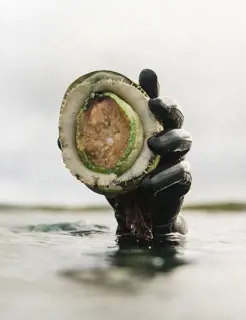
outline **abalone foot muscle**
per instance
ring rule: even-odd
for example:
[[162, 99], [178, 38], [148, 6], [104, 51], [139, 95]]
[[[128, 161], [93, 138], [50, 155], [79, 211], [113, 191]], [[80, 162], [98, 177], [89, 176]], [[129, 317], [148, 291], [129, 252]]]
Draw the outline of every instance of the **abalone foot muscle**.
[[98, 97], [89, 101], [88, 108], [78, 116], [79, 134], [79, 138], [77, 138], [77, 145], [79, 150], [84, 150], [90, 162], [97, 166], [109, 169], [113, 169], [124, 154], [127, 147], [130, 135], [130, 124], [126, 114], [122, 111], [114, 100], [109, 97]]

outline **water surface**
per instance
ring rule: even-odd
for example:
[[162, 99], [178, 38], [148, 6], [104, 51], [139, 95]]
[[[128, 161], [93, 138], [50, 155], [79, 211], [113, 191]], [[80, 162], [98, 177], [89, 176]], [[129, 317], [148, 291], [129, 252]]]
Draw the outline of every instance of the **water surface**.
[[174, 235], [170, 238], [175, 245], [179, 239], [180, 245], [156, 250], [131, 248], [120, 249], [115, 242], [115, 223], [112, 213], [93, 214], [55, 213], [45, 213], [35, 212], [31, 213], [13, 212], [0, 215], [0, 320], [26, 320], [105, 319], [153, 319], [245, 319], [246, 315], [246, 214], [234, 212], [223, 214], [185, 213], [188, 221], [190, 230], [186, 240], [180, 239]]

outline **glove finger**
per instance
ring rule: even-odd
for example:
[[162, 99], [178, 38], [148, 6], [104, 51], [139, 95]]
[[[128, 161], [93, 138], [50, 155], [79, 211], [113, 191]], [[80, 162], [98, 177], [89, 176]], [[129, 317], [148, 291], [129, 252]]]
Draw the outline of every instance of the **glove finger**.
[[177, 185], [187, 193], [191, 185], [192, 179], [190, 171], [190, 166], [188, 161], [182, 161], [176, 164], [167, 166], [161, 166], [154, 170], [143, 179], [141, 183], [141, 188], [149, 193], [150, 192], [155, 195], [162, 191]]
[[176, 102], [171, 99], [167, 97], [163, 97], [161, 100], [161, 98], [151, 99], [149, 101], [149, 107], [150, 111], [154, 114], [157, 119], [163, 123], [165, 131], [166, 130], [180, 128], [183, 126], [184, 118], [183, 112]]
[[141, 86], [151, 99], [156, 98], [159, 96], [159, 87], [158, 78], [156, 74], [153, 70], [149, 69], [144, 69], [140, 72], [139, 79], [139, 85]]
[[148, 148], [156, 154], [160, 155], [163, 159], [163, 161], [171, 159], [178, 159], [182, 157], [188, 153], [191, 148], [192, 144], [192, 138], [189, 132], [183, 129], [175, 129], [165, 132], [163, 131], [154, 136], [153, 136], [148, 139]]

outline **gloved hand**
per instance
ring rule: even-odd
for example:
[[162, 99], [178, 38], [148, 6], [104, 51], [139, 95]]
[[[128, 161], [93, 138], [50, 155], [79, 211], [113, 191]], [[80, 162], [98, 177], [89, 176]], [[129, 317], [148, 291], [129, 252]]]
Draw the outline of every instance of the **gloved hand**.
[[146, 92], [150, 96], [149, 104], [149, 108], [158, 120], [162, 121], [164, 127], [164, 131], [152, 137], [148, 141], [148, 147], [155, 153], [161, 155], [161, 160], [157, 168], [146, 176], [137, 190], [131, 193], [107, 199], [110, 204], [114, 209], [116, 219], [118, 223], [117, 234], [122, 237], [131, 235], [135, 235], [138, 238], [146, 238], [151, 237], [146, 223], [151, 231], [153, 237], [157, 238], [169, 233], [176, 232], [184, 235], [187, 231], [187, 224], [183, 217], [180, 213], [185, 196], [191, 187], [192, 179], [189, 169], [189, 163], [183, 160], [191, 147], [192, 141], [191, 135], [182, 128], [184, 118], [183, 114], [179, 107], [173, 102], [166, 98], [162, 99], [158, 98], [159, 92], [158, 78], [154, 71], [145, 68], [140, 74], [139, 79], [139, 84]]
[[[184, 161], [186, 155], [191, 148], [192, 140], [191, 135], [182, 128], [184, 117], [182, 112], [176, 104], [167, 98], [159, 99], [159, 87], [157, 75], [151, 69], [143, 69], [139, 76], [139, 84], [150, 97], [149, 104], [150, 110], [158, 120], [163, 122], [164, 131], [148, 139], [148, 147], [155, 153], [160, 155], [161, 159], [158, 167], [146, 176], [142, 181], [138, 189], [130, 193], [110, 198], [106, 198], [114, 210], [116, 219], [118, 224], [117, 231], [118, 238], [152, 239], [157, 239], [169, 233], [176, 232], [184, 235], [187, 231], [187, 224], [183, 217], [180, 213], [184, 199], [191, 186], [192, 180], [188, 162]], [[59, 138], [58, 145], [60, 149]]]

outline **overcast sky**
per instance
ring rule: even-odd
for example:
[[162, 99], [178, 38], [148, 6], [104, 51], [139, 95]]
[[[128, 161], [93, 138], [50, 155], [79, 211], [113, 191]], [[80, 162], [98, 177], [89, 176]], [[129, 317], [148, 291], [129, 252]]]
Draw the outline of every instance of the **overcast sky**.
[[58, 131], [58, 119], [61, 99], [69, 83], [82, 74], [97, 69], [112, 69], [123, 73], [137, 81], [141, 68], [152, 68], [158, 73], [161, 86], [161, 95], [167, 95], [178, 101], [185, 114], [185, 128], [190, 131], [193, 137], [193, 146], [188, 159], [191, 163], [194, 183], [186, 202], [214, 200], [245, 200], [246, 156], [246, 106], [246, 36], [245, 1], [213, 0], [200, 1], [194, 0], [110, 1], [42, 0], [0, 1], [0, 63], [1, 109], [0, 120], [1, 128], [0, 143], [0, 201], [71, 203], [105, 203], [104, 198], [91, 192], [74, 178], [63, 165], [59, 150], [56, 146]]

